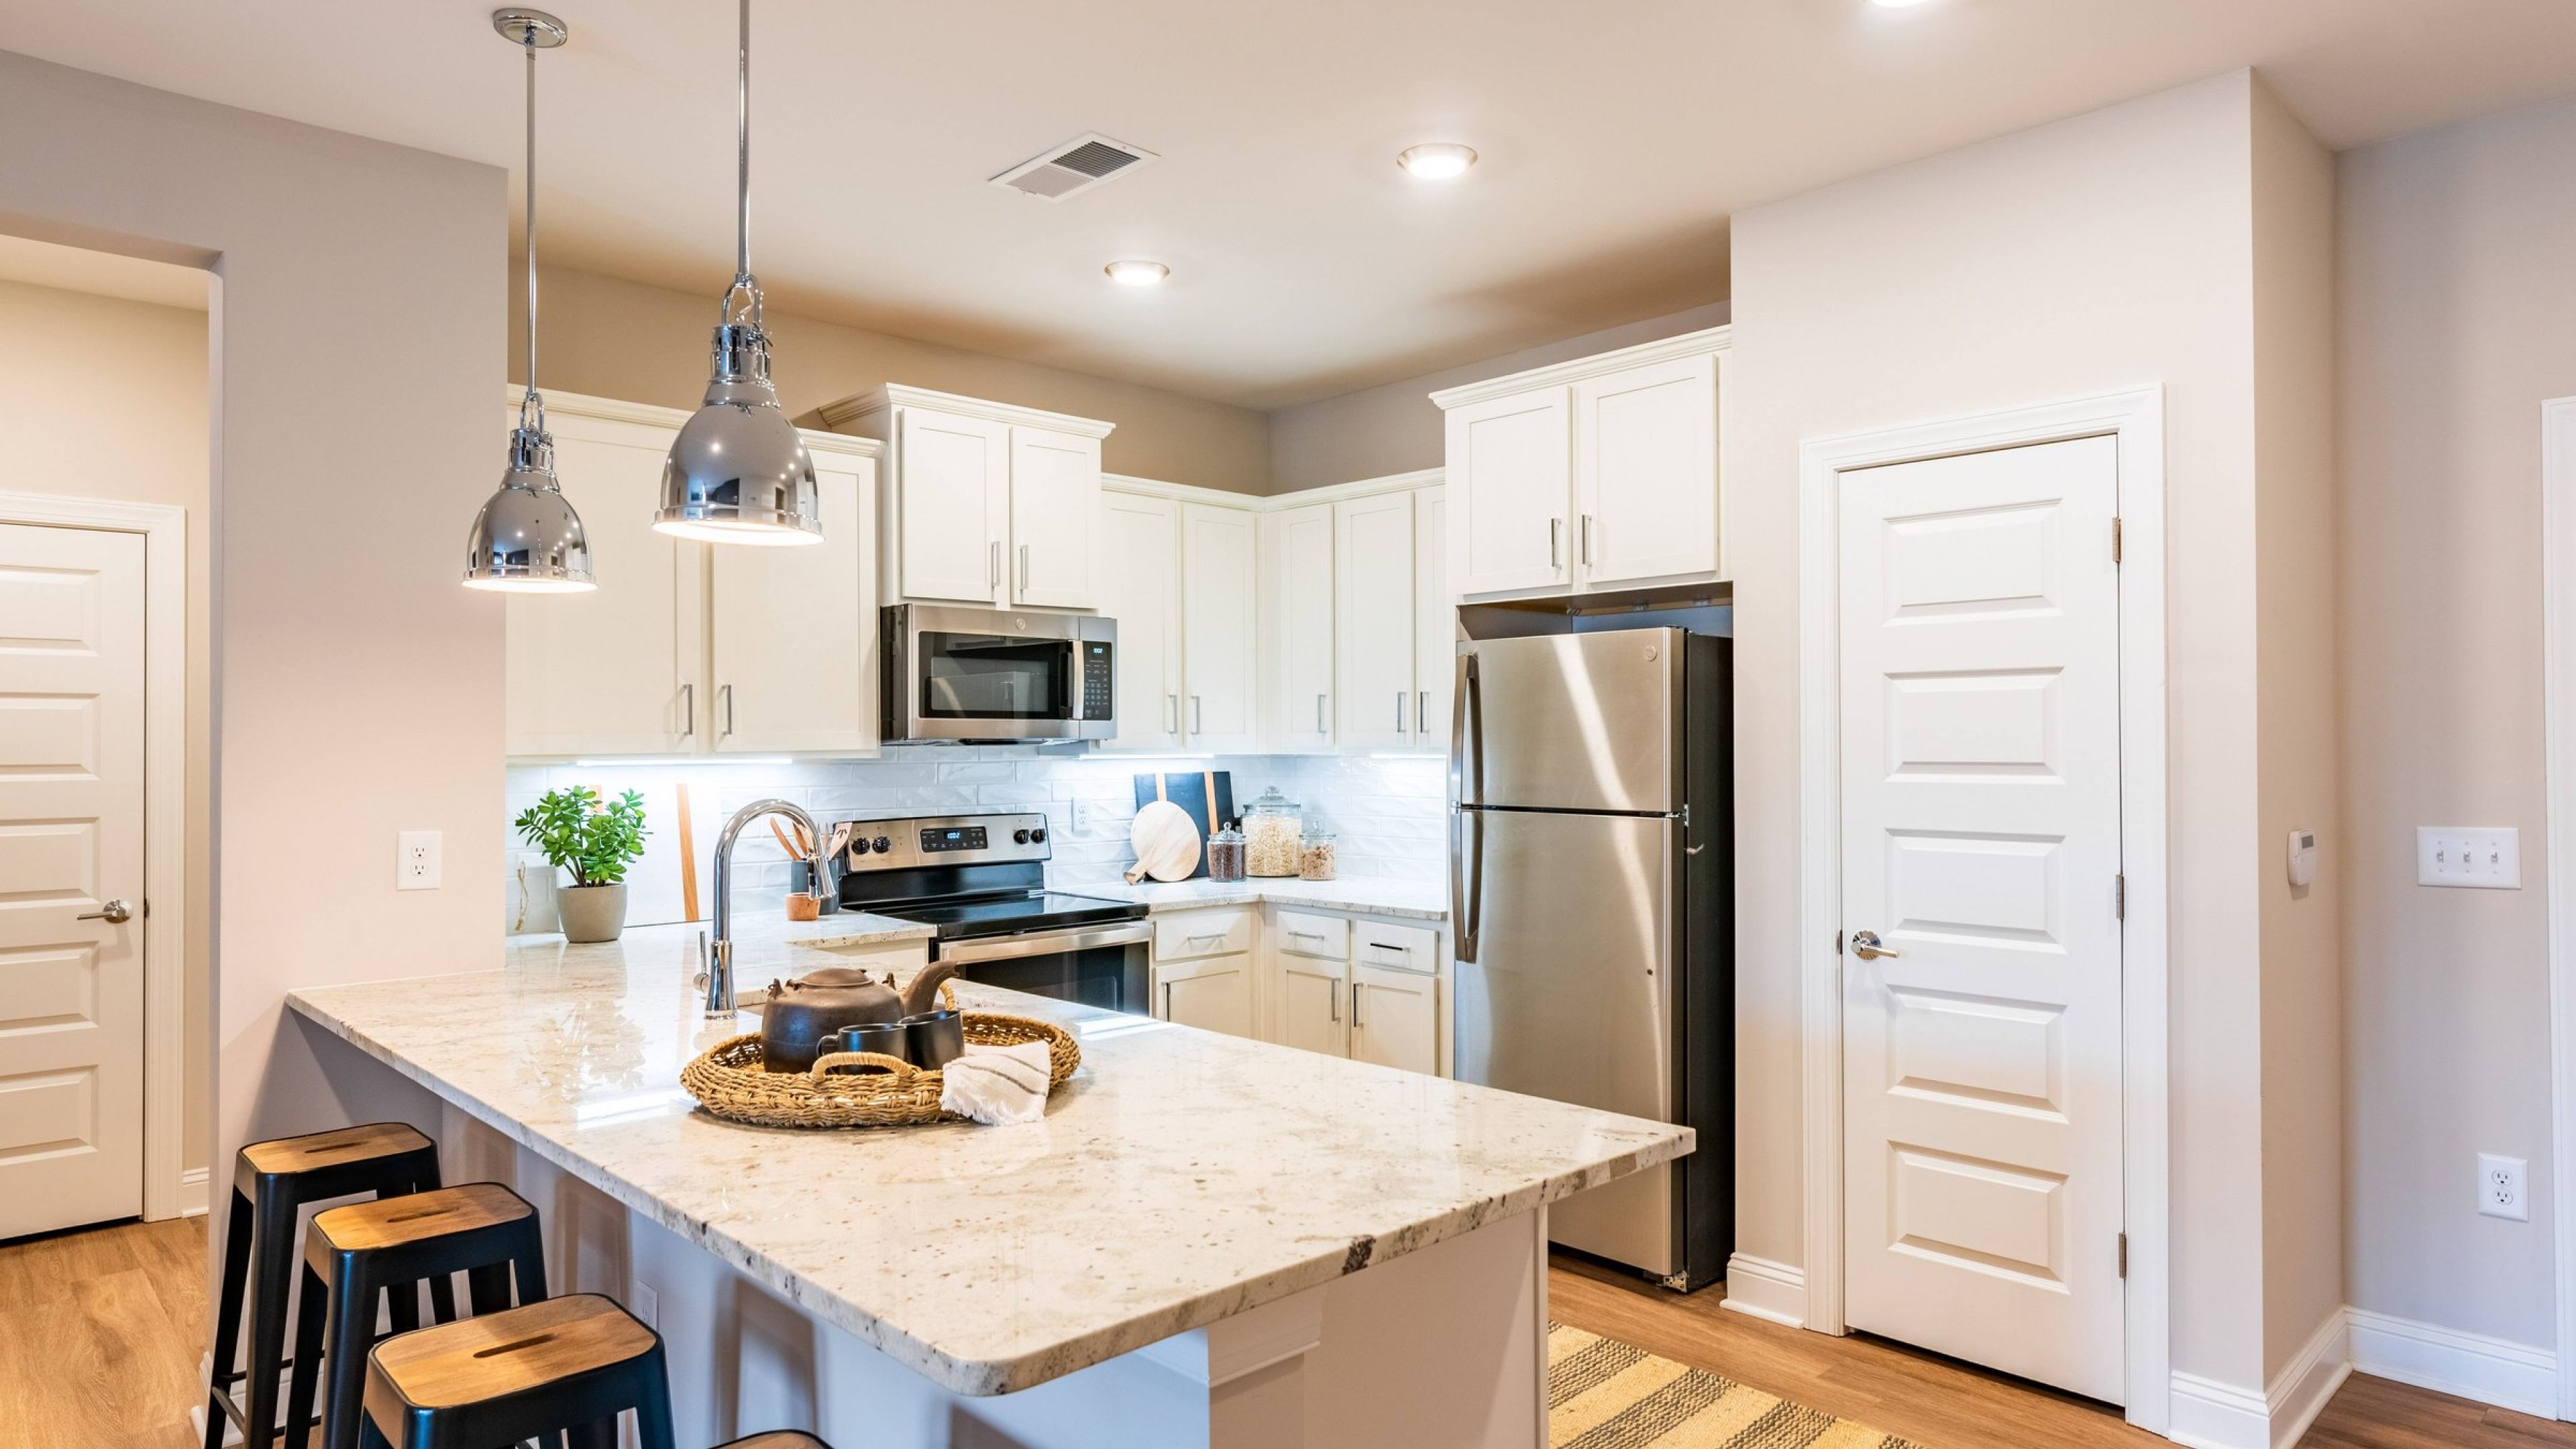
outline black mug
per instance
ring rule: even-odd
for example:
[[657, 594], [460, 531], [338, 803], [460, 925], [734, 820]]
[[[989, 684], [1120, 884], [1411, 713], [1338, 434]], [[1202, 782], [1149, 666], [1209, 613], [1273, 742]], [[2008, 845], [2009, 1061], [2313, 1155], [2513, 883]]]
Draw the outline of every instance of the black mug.
[[901, 1023], [907, 1033], [908, 1061], [925, 1070], [939, 1069], [963, 1054], [965, 1047], [961, 1011], [949, 1009], [913, 1015]]
[[[909, 1048], [910, 1032], [906, 1022], [880, 1022], [844, 1027], [824, 1036], [817, 1045], [816, 1060], [834, 1053], [867, 1052], [880, 1054], [908, 1062], [917, 1062]], [[884, 1067], [872, 1064], [844, 1064], [831, 1069], [832, 1074], [861, 1074], [885, 1071]]]

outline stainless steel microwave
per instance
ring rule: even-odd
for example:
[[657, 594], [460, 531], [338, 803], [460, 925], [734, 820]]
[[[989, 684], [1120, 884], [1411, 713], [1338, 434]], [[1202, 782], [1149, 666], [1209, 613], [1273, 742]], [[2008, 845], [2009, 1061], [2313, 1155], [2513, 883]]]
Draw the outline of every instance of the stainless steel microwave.
[[1010, 741], [1103, 739], [1112, 738], [1116, 623], [1105, 617], [1036, 611], [909, 604], [886, 607], [881, 614], [883, 737], [888, 741]]

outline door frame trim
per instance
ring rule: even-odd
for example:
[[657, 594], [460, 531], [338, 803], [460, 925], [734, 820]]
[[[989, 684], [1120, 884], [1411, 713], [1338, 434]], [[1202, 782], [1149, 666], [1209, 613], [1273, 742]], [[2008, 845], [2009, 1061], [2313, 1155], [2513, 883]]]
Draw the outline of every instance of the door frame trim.
[[2170, 1420], [2169, 1259], [2170, 977], [2168, 956], [2164, 393], [2158, 385], [2040, 405], [1803, 441], [1799, 453], [1800, 860], [1799, 959], [1802, 1027], [1805, 1327], [1830, 1334], [1844, 1333], [1842, 972], [1835, 944], [1840, 925], [1839, 476], [1847, 470], [2105, 435], [2117, 440], [2123, 560], [2119, 588], [2122, 853], [2127, 895], [2123, 941], [2123, 1187], [2129, 1254], [2125, 1317], [2125, 1417], [2129, 1423], [2162, 1435]]
[[[184, 1034], [188, 916], [186, 896], [187, 605], [187, 510], [182, 506], [0, 491], [0, 523], [140, 534], [145, 542], [144, 879], [144, 1008], [142, 1217], [151, 1221], [207, 1211], [209, 1169], [185, 1169], [186, 1057]], [[211, 1091], [213, 1042], [208, 1041], [207, 1083]]]
[[[2561, 1174], [2576, 1160], [2576, 397], [2559, 397], [2541, 403], [2541, 495], [2544, 604], [2544, 735], [2549, 986], [2551, 1023], [2553, 1167]], [[2576, 1420], [2576, 1415], [2576, 1298], [2576, 1193], [2565, 1190], [2553, 1181], [2556, 1394], [2555, 1417]]]

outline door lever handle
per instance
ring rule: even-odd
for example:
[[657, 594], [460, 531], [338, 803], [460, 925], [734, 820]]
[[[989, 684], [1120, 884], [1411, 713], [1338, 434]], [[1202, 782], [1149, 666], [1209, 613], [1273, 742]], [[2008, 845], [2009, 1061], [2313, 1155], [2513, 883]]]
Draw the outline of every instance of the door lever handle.
[[1855, 933], [1851, 939], [1852, 952], [1862, 960], [1902, 957], [1902, 952], [1886, 949], [1881, 943], [1880, 938], [1875, 932], [1865, 930]]
[[107, 901], [99, 911], [77, 915], [75, 920], [104, 920], [114, 924], [120, 924], [130, 920], [132, 912], [127, 903], [121, 899]]

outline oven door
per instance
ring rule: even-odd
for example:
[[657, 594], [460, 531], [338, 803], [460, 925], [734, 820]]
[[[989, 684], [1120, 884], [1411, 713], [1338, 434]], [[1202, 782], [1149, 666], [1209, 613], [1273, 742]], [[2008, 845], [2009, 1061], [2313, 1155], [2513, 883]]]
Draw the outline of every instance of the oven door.
[[885, 737], [902, 740], [1030, 740], [1106, 738], [1113, 734], [1114, 622], [1096, 617], [905, 604], [885, 610], [882, 644], [886, 670]]
[[1144, 920], [936, 942], [936, 960], [957, 965], [964, 980], [1128, 1014], [1151, 1016], [1149, 948], [1152, 927]]

